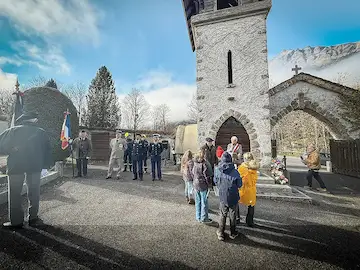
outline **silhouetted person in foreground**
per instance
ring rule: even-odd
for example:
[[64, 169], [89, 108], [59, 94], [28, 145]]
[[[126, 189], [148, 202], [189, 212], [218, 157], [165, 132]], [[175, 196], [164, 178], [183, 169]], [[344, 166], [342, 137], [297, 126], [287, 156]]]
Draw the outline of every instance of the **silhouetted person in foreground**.
[[8, 185], [8, 200], [9, 216], [10, 222], [3, 223], [3, 227], [12, 228], [22, 228], [24, 221], [24, 215], [22, 207], [22, 199], [21, 194], [23, 186], [24, 180], [26, 180], [28, 200], [29, 202], [29, 226], [34, 225], [40, 220], [38, 217], [40, 194], [40, 179], [42, 169], [48, 169], [52, 164], [52, 153], [49, 138], [44, 129], [37, 127], [37, 114], [33, 113], [26, 113], [17, 118], [15, 126], [4, 131], [0, 136], [0, 154], [4, 155], [8, 155], [7, 163]]

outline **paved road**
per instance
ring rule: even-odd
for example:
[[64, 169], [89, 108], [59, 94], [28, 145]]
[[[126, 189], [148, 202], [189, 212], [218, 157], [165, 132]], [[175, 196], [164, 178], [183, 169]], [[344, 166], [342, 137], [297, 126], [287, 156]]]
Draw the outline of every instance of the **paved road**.
[[[358, 178], [336, 174], [331, 173], [326, 171], [325, 165], [321, 167], [323, 167], [320, 171], [323, 179], [328, 189], [332, 194], [337, 195], [343, 195], [360, 196], [360, 179]], [[307, 184], [306, 178], [307, 167], [303, 164], [301, 162], [299, 158], [291, 157], [287, 157], [287, 168], [290, 172], [291, 180], [291, 185], [303, 187]], [[313, 188], [319, 187], [319, 186], [316, 180], [313, 180]]]
[[[221, 269], [355, 269], [360, 267], [360, 210], [352, 208], [259, 200], [256, 209], [256, 228], [240, 227], [241, 236], [237, 239], [219, 243], [215, 234], [216, 228], [200, 224], [195, 221], [194, 206], [187, 205], [183, 197], [183, 184], [178, 174], [168, 171], [164, 178], [164, 182], [152, 182], [148, 175], [144, 182], [132, 181], [128, 173], [123, 181], [104, 179], [106, 172], [98, 169], [90, 171], [90, 178], [77, 180], [66, 178], [42, 188], [41, 215], [46, 225], [36, 228], [29, 228], [13, 232], [0, 229], [0, 269]], [[216, 197], [210, 197], [211, 216], [216, 222], [219, 218], [217, 214], [218, 202]], [[6, 220], [6, 208], [4, 204], [0, 209], [0, 223]]]

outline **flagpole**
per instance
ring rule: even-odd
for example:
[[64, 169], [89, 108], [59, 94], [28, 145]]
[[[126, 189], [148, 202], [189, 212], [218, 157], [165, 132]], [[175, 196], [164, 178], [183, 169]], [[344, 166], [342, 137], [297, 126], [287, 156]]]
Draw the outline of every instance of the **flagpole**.
[[[71, 156], [71, 160], [72, 168], [73, 178], [75, 178], [75, 171], [74, 164], [73, 160], [74, 162], [73, 151], [73, 139], [70, 145]], [[69, 109], [67, 109], [67, 114], [70, 114]]]

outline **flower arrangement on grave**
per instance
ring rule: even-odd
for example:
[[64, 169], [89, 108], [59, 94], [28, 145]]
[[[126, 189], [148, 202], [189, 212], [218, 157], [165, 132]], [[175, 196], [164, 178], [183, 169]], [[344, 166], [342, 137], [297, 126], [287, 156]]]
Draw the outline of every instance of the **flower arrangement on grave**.
[[275, 180], [275, 184], [282, 184], [280, 185], [288, 184], [289, 180], [286, 178], [284, 174], [285, 166], [279, 159], [274, 159], [273, 161], [272, 159], [271, 170], [271, 175], [274, 179]]

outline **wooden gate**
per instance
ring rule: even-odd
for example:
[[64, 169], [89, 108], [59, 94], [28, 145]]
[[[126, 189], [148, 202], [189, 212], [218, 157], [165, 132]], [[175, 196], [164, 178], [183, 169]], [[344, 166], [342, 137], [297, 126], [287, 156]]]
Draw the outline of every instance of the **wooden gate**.
[[91, 160], [97, 160], [102, 161], [109, 160], [110, 148], [109, 144], [110, 140], [110, 133], [106, 131], [107, 132], [97, 132], [91, 133], [92, 146], [93, 148]]
[[360, 178], [360, 139], [356, 140], [330, 140], [330, 153], [331, 157], [330, 157], [332, 164], [332, 169], [334, 173], [342, 174]]

